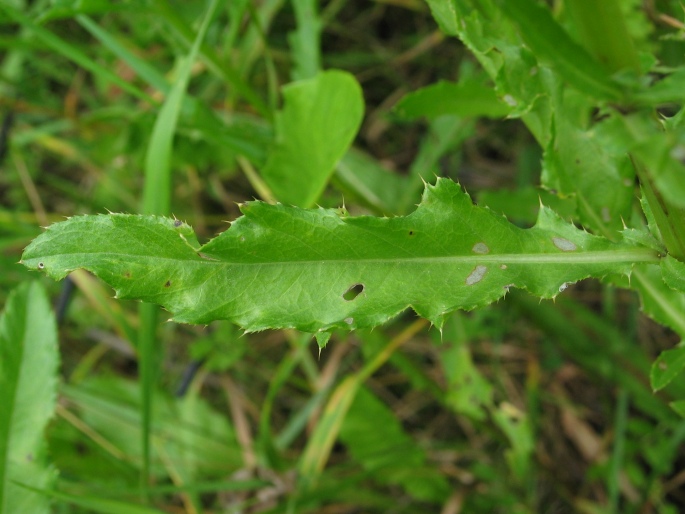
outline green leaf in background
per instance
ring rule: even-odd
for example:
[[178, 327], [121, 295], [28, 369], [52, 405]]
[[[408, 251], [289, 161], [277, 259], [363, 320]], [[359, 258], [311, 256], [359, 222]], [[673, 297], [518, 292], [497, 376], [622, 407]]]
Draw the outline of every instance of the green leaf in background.
[[615, 72], [622, 69], [631, 69], [639, 72], [639, 57], [623, 16], [619, 0], [605, 0], [598, 2], [591, 0], [571, 0], [566, 4], [579, 32], [580, 39], [588, 51], [611, 72]]
[[685, 264], [669, 255], [661, 261], [661, 266], [664, 282], [673, 289], [681, 292], [685, 292]]
[[322, 24], [317, 12], [319, 0], [293, 0], [292, 4], [298, 28], [287, 36], [293, 53], [294, 67], [292, 74], [293, 80], [309, 79], [314, 77], [321, 68], [321, 46], [320, 41], [322, 28]]
[[270, 150], [267, 162], [262, 171], [262, 176], [278, 200], [284, 203], [310, 208], [321, 194], [337, 163], [348, 149], [356, 134], [362, 119], [364, 106], [361, 88], [352, 75], [346, 72], [333, 70], [317, 74], [314, 78], [292, 83], [283, 87], [284, 108], [275, 115], [275, 142]]
[[427, 463], [426, 451], [404, 431], [400, 422], [392, 411], [377, 397], [366, 388], [362, 387], [358, 391], [340, 430], [340, 438], [354, 459], [360, 463], [366, 471], [372, 473], [377, 481], [384, 484], [399, 485], [415, 498], [425, 501], [444, 502], [450, 491], [449, 484], [436, 468]]
[[534, 438], [530, 421], [526, 413], [507, 402], [502, 402], [492, 413], [492, 418], [509, 440], [511, 447], [504, 452], [508, 463], [512, 472], [513, 478], [524, 481], [529, 472], [532, 463], [531, 459], [535, 446]]
[[102, 66], [84, 54], [81, 50], [57, 36], [53, 33], [38, 25], [19, 11], [8, 2], [1, 2], [0, 7], [5, 13], [9, 17], [30, 31], [32, 37], [44, 43], [47, 47], [64, 56], [101, 78], [115, 84], [133, 96], [153, 104], [155, 103], [153, 99], [143, 91], [137, 88], [106, 67]]
[[679, 347], [669, 350], [663, 351], [652, 365], [650, 372], [650, 382], [653, 390], [657, 391], [663, 388], [671, 382], [685, 367], [685, 347]]
[[473, 362], [470, 350], [464, 340], [448, 345], [441, 354], [441, 360], [448, 383], [448, 388], [445, 401], [448, 406], [455, 411], [476, 420], [484, 420], [487, 414], [485, 407], [490, 407], [492, 403], [493, 388], [491, 384], [480, 372]]
[[663, 271], [660, 266], [643, 264], [635, 267], [630, 278], [630, 284], [626, 281], [616, 280], [617, 284], [623, 287], [630, 288], [639, 292], [642, 304], [642, 310], [653, 319], [677, 332], [681, 337], [685, 338], [685, 294], [671, 288], [663, 281]]
[[10, 294], [5, 309], [0, 318], [0, 390], [2, 394], [0, 405], [0, 514], [49, 512], [49, 499], [43, 494], [26, 490], [21, 484], [41, 489], [51, 489], [57, 474], [47, 461], [44, 431], [55, 410], [58, 365], [57, 330], [51, 308], [44, 289], [37, 283], [25, 282]]
[[533, 0], [497, 0], [496, 3], [505, 15], [513, 21], [527, 45], [539, 58], [546, 61], [570, 84], [582, 91], [599, 99], [616, 100], [621, 98], [622, 92], [603, 66], [579, 45], [573, 41], [563, 28], [552, 16], [549, 9], [538, 4]]
[[102, 514], [164, 514], [164, 511], [152, 507], [148, 507], [128, 502], [102, 498], [98, 496], [81, 493], [76, 495], [54, 490], [46, 491], [35, 488], [26, 488], [36, 494], [43, 494], [51, 498], [54, 498], [65, 503], [70, 503], [83, 508], [88, 512]]
[[[198, 472], [213, 478], [225, 476], [244, 465], [233, 429], [228, 420], [193, 392], [182, 398], [174, 398], [164, 391], [155, 390], [157, 400], [154, 404], [154, 422], [151, 434], [152, 464], [151, 473], [159, 482], [170, 475], [175, 477], [177, 485], [191, 483]], [[116, 457], [126, 463], [132, 463], [137, 467], [141, 466], [143, 451], [140, 433], [142, 429], [140, 408], [141, 400], [136, 382], [110, 376], [91, 377], [77, 385], [64, 385], [60, 391], [86, 425], [112, 448], [117, 448]]]
[[339, 162], [333, 179], [336, 187], [343, 192], [345, 199], [351, 198], [359, 201], [381, 214], [396, 213], [401, 210], [400, 202], [407, 189], [407, 182], [406, 177], [393, 173], [384, 167], [373, 157], [352, 147]]
[[493, 118], [500, 118], [506, 116], [511, 109], [497, 97], [494, 89], [477, 80], [469, 80], [457, 83], [441, 81], [405, 95], [395, 107], [395, 112], [404, 119], [413, 119], [421, 117], [432, 119], [448, 114], [463, 116], [483, 116]]
[[53, 225], [26, 248], [22, 262], [31, 269], [41, 269], [57, 279], [78, 268], [89, 269], [115, 288], [120, 298], [135, 298], [164, 305], [178, 322], [205, 323], [217, 319], [229, 319], [249, 331], [288, 327], [313, 332], [342, 328], [350, 329], [377, 326], [411, 306], [418, 314], [440, 327], [446, 314], [457, 309], [470, 309], [490, 303], [504, 296], [511, 287], [524, 288], [540, 298], [553, 298], [569, 284], [587, 277], [629, 273], [635, 262], [658, 262], [656, 251], [627, 243], [615, 243], [570, 226], [548, 208], [541, 208], [535, 228], [523, 230], [489, 210], [475, 206], [459, 185], [447, 179], [439, 179], [435, 186], [427, 185], [420, 206], [409, 216], [392, 218], [349, 217], [344, 210], [300, 208], [254, 202], [241, 205], [242, 215], [229, 229], [198, 250], [188, 243], [187, 226], [176, 220], [150, 216], [111, 215], [81, 216]]
[[[607, 226], [619, 231], [623, 225], [622, 218], [628, 219], [634, 196], [634, 170], [631, 162], [623, 147], [618, 147], [613, 136], [616, 117], [610, 117], [588, 128], [583, 127], [583, 121], [574, 121], [572, 112], [574, 104], [564, 107], [565, 103], [572, 103], [567, 94], [564, 99], [556, 103], [559, 112], [568, 111], [554, 118], [554, 136], [544, 153], [543, 184], [563, 195], [572, 195], [576, 197], [579, 215], [585, 225], [599, 231], [606, 230]], [[579, 102], [575, 106], [577, 111], [584, 111], [588, 107]]]

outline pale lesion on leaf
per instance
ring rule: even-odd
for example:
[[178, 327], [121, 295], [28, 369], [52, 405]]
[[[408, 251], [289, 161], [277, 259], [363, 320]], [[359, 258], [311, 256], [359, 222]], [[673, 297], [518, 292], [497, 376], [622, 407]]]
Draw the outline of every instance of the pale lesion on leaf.
[[567, 239], [559, 237], [553, 237], [552, 240], [553, 244], [559, 249], [563, 251], [568, 252], [577, 250], [577, 245], [571, 241]]
[[488, 269], [485, 265], [477, 265], [465, 280], [466, 285], [470, 286], [475, 284], [481, 281], [487, 273]]

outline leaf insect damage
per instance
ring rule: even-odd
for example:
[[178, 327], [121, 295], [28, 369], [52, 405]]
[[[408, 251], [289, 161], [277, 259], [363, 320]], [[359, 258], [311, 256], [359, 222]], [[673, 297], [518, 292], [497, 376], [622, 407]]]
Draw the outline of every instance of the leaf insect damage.
[[[655, 251], [627, 237], [617, 243], [570, 225], [547, 207], [541, 206], [536, 226], [523, 230], [487, 208], [476, 206], [458, 184], [440, 177], [434, 185], [426, 184], [421, 203], [412, 214], [390, 218], [340, 216], [336, 209], [306, 209], [257, 201], [241, 204], [242, 215], [223, 233], [201, 246], [190, 226], [169, 218], [116, 214], [75, 217], [49, 227], [25, 249], [22, 262], [31, 269], [40, 269], [57, 280], [79, 267], [89, 270], [116, 289], [118, 298], [129, 298], [162, 304], [178, 322], [205, 324], [217, 319], [229, 319], [249, 332], [267, 329], [293, 328], [316, 334], [319, 343], [326, 341], [332, 329], [354, 329], [378, 326], [410, 307], [440, 329], [446, 316], [456, 309], [469, 310], [497, 301], [512, 287], [522, 288], [541, 298], [554, 298], [564, 284], [611, 274], [629, 274], [636, 262], [660, 262]], [[184, 287], [170, 287], [180, 280]]]
[[364, 284], [358, 283], [349, 287], [345, 293], [343, 294], [343, 298], [347, 301], [352, 301], [356, 299], [364, 290]]

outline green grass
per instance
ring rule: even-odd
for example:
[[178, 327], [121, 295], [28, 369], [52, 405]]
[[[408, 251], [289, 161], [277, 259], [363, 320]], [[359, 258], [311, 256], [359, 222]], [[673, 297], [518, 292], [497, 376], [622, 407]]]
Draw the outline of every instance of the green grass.
[[[534, 0], [442, 0], [390, 2], [285, 0], [214, 2], [157, 0], [149, 2], [6, 2], [0, 6], [0, 150], [0, 306], [0, 383], [10, 399], [0, 409], [0, 512], [212, 512], [675, 513], [685, 509], [679, 474], [683, 458], [685, 382], [681, 339], [685, 332], [685, 265], [681, 264], [685, 184], [682, 160], [683, 21], [678, 2], [607, 2], [600, 17], [591, 1], [567, 0], [550, 9]], [[567, 251], [585, 229], [603, 249], [623, 248], [633, 259], [618, 266], [589, 263], [570, 280], [556, 277], [574, 271], [570, 260], [541, 280], [541, 264], [525, 268], [520, 282], [546, 301], [513, 287], [502, 300], [502, 289], [459, 305], [478, 308], [437, 316], [429, 307], [422, 311], [437, 326], [407, 310], [381, 324], [387, 311], [350, 332], [350, 323], [315, 325], [334, 277], [313, 275], [304, 282], [289, 278], [302, 296], [288, 304], [261, 297], [285, 275], [259, 286], [237, 307], [268, 310], [264, 326], [325, 327], [321, 351], [311, 334], [288, 328], [249, 333], [223, 319], [195, 325], [164, 322], [173, 315], [153, 305], [115, 299], [104, 282], [81, 270], [72, 273], [74, 288], [56, 337], [44, 292], [56, 302], [64, 286], [17, 264], [25, 247], [49, 225], [80, 214], [159, 214], [188, 223], [164, 222], [196, 248], [225, 231], [274, 229], [276, 208], [247, 202], [257, 199], [314, 209], [279, 218], [279, 236], [308, 243], [333, 218], [382, 231], [416, 210], [425, 183], [436, 184], [436, 176], [458, 181], [481, 208], [460, 208], [425, 229], [434, 236], [422, 249], [474, 247], [468, 232], [450, 227], [508, 227], [490, 253], [519, 230], [535, 225], [541, 201], [561, 217], [547, 226]], [[426, 306], [485, 279], [445, 268]], [[131, 248], [125, 240], [99, 241], [93, 227], [76, 234], [84, 242], [98, 240], [94, 253]], [[383, 298], [401, 298], [415, 289], [387, 273]], [[375, 252], [374, 238], [346, 242]], [[106, 283], [114, 265], [109, 260], [97, 270]], [[409, 247], [385, 233], [400, 254]], [[147, 269], [146, 278], [166, 270], [161, 264]], [[259, 247], [267, 259], [271, 235]]]

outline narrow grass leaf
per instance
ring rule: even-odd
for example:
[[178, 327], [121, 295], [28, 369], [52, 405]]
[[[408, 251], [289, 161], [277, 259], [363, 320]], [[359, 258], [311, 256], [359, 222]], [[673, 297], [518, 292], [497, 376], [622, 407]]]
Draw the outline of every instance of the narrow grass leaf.
[[[244, 98], [263, 116], [268, 117], [271, 113], [265, 103], [251, 86], [245, 82], [241, 75], [226, 59], [219, 56], [214, 49], [202, 44], [200, 51], [200, 56], [214, 74], [231, 87]], [[175, 4], [166, 0], [153, 0], [151, 4], [160, 18], [164, 19], [188, 46], [192, 46], [197, 34], [176, 8]], [[283, 0], [278, 0], [279, 4]]]
[[[235, 434], [225, 415], [216, 411], [204, 400], [196, 396], [190, 400], [173, 398], [157, 387], [154, 407], [155, 419], [151, 434], [153, 440], [151, 473], [157, 478], [166, 480], [174, 469], [186, 468], [202, 475], [205, 479], [224, 477], [243, 465], [239, 446], [236, 441]], [[80, 418], [99, 438], [117, 451], [116, 457], [140, 469], [144, 452], [141, 443], [142, 422], [141, 405], [137, 382], [106, 376], [94, 377], [90, 376], [77, 385], [64, 385], [61, 389], [62, 394], [76, 409]], [[193, 482], [182, 482], [189, 486]]]
[[310, 208], [319, 197], [333, 172], [336, 164], [349, 148], [361, 123], [364, 107], [361, 88], [352, 75], [345, 72], [333, 70], [318, 74], [315, 78], [291, 83], [283, 88], [284, 108], [276, 114], [275, 125], [276, 139], [261, 174], [277, 198], [284, 203]]
[[337, 209], [303, 209], [254, 201], [240, 206], [244, 215], [233, 223], [230, 229], [197, 250], [183, 233], [190, 228], [177, 221], [160, 217], [119, 215], [81, 216], [53, 225], [26, 248], [22, 262], [31, 269], [42, 269], [56, 279], [77, 268], [89, 269], [114, 287], [121, 298], [136, 298], [165, 305], [179, 322], [206, 323], [215, 319], [229, 319], [250, 331], [290, 327], [313, 333], [338, 328], [351, 329], [376, 326], [410, 307], [440, 327], [446, 314], [456, 309], [470, 309], [491, 303], [505, 295], [509, 288], [522, 287], [539, 297], [548, 298], [558, 295], [565, 285], [587, 277], [629, 273], [635, 262], [658, 262], [656, 251], [625, 242], [615, 243], [573, 227], [546, 208], [541, 208], [535, 228], [521, 229], [487, 209], [473, 205], [468, 195], [451, 180], [439, 179], [436, 185], [427, 185], [420, 206], [409, 216], [392, 218], [352, 217]]
[[6, 3], [0, 4], [0, 10], [4, 9], [8, 16], [32, 32], [34, 36], [50, 48], [66, 57], [85, 69], [104, 80], [111, 82], [130, 94], [153, 105], [157, 103], [151, 97], [130, 83], [122, 79], [110, 70], [92, 60], [79, 49], [38, 25], [22, 13]]
[[327, 404], [322, 416], [318, 422], [315, 430], [310, 438], [299, 462], [298, 468], [302, 481], [302, 485], [305, 490], [312, 486], [314, 481], [320, 474], [324, 468], [334, 444], [337, 439], [340, 429], [359, 389], [360, 383], [355, 376], [349, 376], [337, 387]]
[[[96, 496], [83, 495], [83, 494], [76, 495], [65, 492], [30, 487], [26, 487], [24, 493], [28, 490], [36, 494], [42, 495], [49, 498], [49, 497], [87, 509], [86, 511], [101, 514], [164, 514], [164, 511], [150, 507], [123, 501], [103, 498]], [[17, 512], [38, 512], [36, 511], [14, 511]]]
[[58, 19], [71, 18], [79, 15], [88, 14], [103, 14], [115, 12], [122, 12], [131, 11], [141, 8], [133, 2], [112, 2], [109, 0], [60, 0], [56, 2], [51, 2], [51, 5], [41, 12], [39, 18], [36, 19], [37, 23], [44, 24], [49, 21]]
[[[643, 379], [649, 372], [649, 357], [623, 332], [616, 327], [614, 323], [606, 320], [577, 302], [566, 298], [560, 298], [554, 306], [546, 302], [542, 303], [528, 296], [517, 294], [513, 297], [515, 304], [523, 310], [525, 315], [533, 319], [538, 327], [546, 332], [561, 350], [590, 373], [604, 382], [618, 385], [630, 393], [632, 406], [649, 416], [659, 420], [673, 420], [673, 415], [661, 398], [655, 397], [651, 389]], [[673, 392], [682, 397], [685, 392], [681, 387]], [[603, 344], [597, 344], [598, 337], [602, 340]]]
[[134, 54], [127, 48], [116, 38], [87, 16], [83, 15], [79, 15], [75, 19], [106, 48], [128, 65], [140, 77], [149, 84], [165, 94], [167, 93], [170, 87], [163, 75], [147, 62]]
[[56, 471], [49, 465], [46, 457], [47, 447], [44, 437], [44, 431], [48, 422], [53, 415], [56, 403], [58, 356], [56, 323], [45, 291], [38, 283], [26, 282], [10, 293], [4, 312], [0, 317], [0, 390], [2, 394], [0, 405], [0, 514], [49, 512], [49, 498], [40, 492], [28, 491], [21, 485], [33, 486], [41, 489], [50, 488], [56, 477]]
[[178, 76], [155, 122], [146, 156], [145, 167], [145, 181], [143, 207], [144, 213], [157, 214], [169, 214], [171, 194], [170, 187], [170, 167], [173, 138], [186, 90], [196, 58], [210, 22], [216, 10], [218, 3], [213, 1], [205, 17], [191, 49], [179, 68]]
[[318, 13], [318, 6], [319, 0], [292, 0], [293, 7], [297, 26], [295, 31], [290, 33], [288, 38], [292, 49], [294, 64], [292, 75], [293, 80], [311, 79], [318, 73], [321, 67], [321, 48], [320, 37], [322, 26]]
[[[205, 35], [218, 7], [218, 0], [212, 0], [209, 6], [193, 44], [188, 54], [182, 62], [177, 80], [173, 86], [156, 120], [146, 154], [143, 196], [143, 212], [153, 214], [168, 214], [170, 210], [171, 196], [171, 160], [173, 139], [181, 108], [194, 63]], [[156, 308], [149, 304], [144, 304], [139, 307], [140, 323], [138, 338], [139, 361], [143, 422], [142, 432], [143, 462], [141, 481], [144, 486], [148, 481], [150, 465], [150, 435], [154, 386], [160, 361], [156, 341], [156, 332], [158, 321], [158, 313]]]

